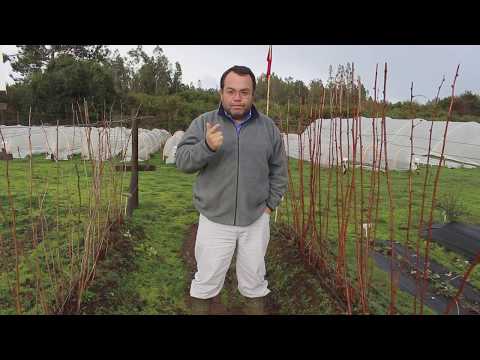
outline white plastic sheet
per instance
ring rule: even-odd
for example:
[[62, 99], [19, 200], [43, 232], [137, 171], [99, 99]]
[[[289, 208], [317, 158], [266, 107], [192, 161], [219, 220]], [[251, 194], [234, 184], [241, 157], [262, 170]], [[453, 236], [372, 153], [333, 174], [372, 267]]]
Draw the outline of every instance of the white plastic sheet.
[[[118, 157], [122, 160], [130, 161], [131, 155], [131, 130], [123, 127], [107, 128], [60, 126], [30, 126], [0, 126], [0, 149], [5, 148], [8, 154], [12, 154], [14, 159], [22, 159], [29, 155], [44, 154], [47, 159], [67, 160], [76, 154], [81, 154], [82, 158], [87, 159], [107, 160], [113, 157]], [[170, 135], [166, 130], [160, 129], [148, 130], [139, 128], [139, 161], [148, 160], [152, 153], [158, 152]]]
[[[328, 166], [329, 162], [335, 164], [344, 161], [353, 162], [353, 146], [352, 131], [353, 119], [319, 119], [312, 123], [301, 136], [294, 134], [284, 134], [284, 143], [289, 157], [298, 159], [303, 151], [303, 159], [309, 161], [313, 153], [314, 162], [319, 162], [321, 166]], [[472, 122], [450, 122], [448, 126], [444, 155], [445, 159], [445, 166], [453, 168], [464, 167], [468, 168], [480, 166], [480, 123]], [[420, 119], [413, 119], [413, 170], [420, 164], [427, 164], [430, 128], [432, 127], [432, 139], [430, 151], [430, 164], [437, 165], [441, 154], [446, 121], [433, 121], [433, 128], [431, 121]], [[396, 170], [408, 170], [412, 153], [410, 139], [412, 120], [386, 118], [387, 152], [389, 169]], [[361, 117], [358, 122], [357, 132], [361, 126], [362, 148], [358, 139], [355, 163], [360, 164], [360, 149], [362, 149], [364, 166], [371, 167], [373, 163], [375, 146], [378, 155], [381, 138], [381, 119], [374, 119]], [[385, 168], [384, 154], [382, 150], [381, 170]], [[312, 145], [309, 144], [309, 133], [312, 140]]]
[[167, 164], [174, 164], [175, 162], [175, 156], [177, 148], [178, 145], [184, 134], [184, 131], [176, 131], [172, 136], [168, 138], [164, 147], [163, 153], [163, 157], [165, 160]]

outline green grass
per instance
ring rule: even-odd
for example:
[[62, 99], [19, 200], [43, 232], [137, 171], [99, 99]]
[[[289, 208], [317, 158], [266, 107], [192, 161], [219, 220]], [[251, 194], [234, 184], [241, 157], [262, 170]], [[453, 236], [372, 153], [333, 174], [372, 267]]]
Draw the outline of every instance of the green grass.
[[[121, 175], [112, 173], [108, 162], [103, 168], [103, 176], [99, 185], [101, 192], [97, 206], [92, 195], [92, 172], [91, 163], [82, 161], [77, 155], [72, 161], [53, 162], [41, 156], [34, 156], [32, 160], [32, 171], [30, 175], [30, 163], [28, 159], [9, 161], [0, 161], [0, 172], [2, 180], [0, 195], [0, 249], [1, 253], [0, 261], [0, 313], [11, 313], [13, 308], [12, 289], [15, 283], [15, 246], [13, 229], [15, 229], [19, 252], [20, 288], [22, 313], [35, 314], [40, 312], [35, 282], [39, 279], [46, 295], [46, 303], [58, 306], [60, 299], [55, 299], [54, 283], [68, 282], [80, 265], [79, 261], [70, 263], [68, 255], [71, 246], [76, 253], [81, 253], [85, 236], [85, 229], [93, 218], [99, 222], [90, 228], [94, 231], [101, 228], [112, 215], [112, 211], [116, 205], [112, 203], [113, 194], [120, 196], [118, 183], [121, 179]], [[39, 245], [34, 248], [32, 232], [32, 226], [44, 224], [44, 232], [37, 241]], [[51, 269], [55, 275], [53, 277], [47, 276]], [[11, 197], [7, 194], [10, 187]], [[7, 178], [7, 164], [9, 174]]]
[[160, 154], [155, 154], [148, 163], [156, 165], [156, 171], [139, 172], [139, 208], [135, 210], [132, 218], [129, 222], [129, 228], [142, 229], [141, 236], [134, 237], [133, 254], [129, 255], [134, 263], [135, 271], [127, 273], [121, 280], [116, 291], [121, 300], [113, 308], [103, 309], [96, 309], [95, 313], [126, 314], [181, 314], [189, 311], [184, 301], [186, 286], [189, 282], [187, 271], [181, 256], [181, 249], [186, 230], [189, 224], [197, 222], [197, 215], [192, 203], [191, 190], [195, 176], [181, 173], [173, 166], [163, 164]]
[[[155, 155], [149, 162], [157, 167], [155, 172], [140, 172], [139, 202], [141, 207], [136, 209], [129, 226], [142, 232], [133, 237], [134, 244], [131, 252], [122, 254], [134, 271], [126, 272], [119, 281], [115, 277], [115, 270], [103, 275], [114, 283], [114, 296], [117, 300], [112, 299], [94, 309], [89, 305], [84, 313], [107, 314], [191, 314], [187, 299], [191, 280], [189, 271], [181, 256], [183, 242], [190, 225], [198, 222], [198, 213], [194, 208], [192, 202], [192, 187], [196, 176], [182, 173], [172, 165], [167, 165], [162, 162], [159, 155]], [[306, 313], [333, 313], [332, 307], [326, 295], [315, 281], [315, 277], [302, 266], [298, 259], [292, 263], [285, 262], [293, 256], [286, 255], [284, 245], [272, 238], [266, 261], [274, 300], [278, 305], [278, 313], [283, 314]], [[233, 266], [228, 274], [221, 295], [222, 304], [228, 308], [241, 308], [245, 300], [237, 291]], [[303, 290], [293, 296], [291, 290], [298, 287], [309, 288], [318, 296], [303, 297]], [[97, 284], [96, 289], [101, 292], [102, 286]], [[299, 285], [299, 278], [306, 280]], [[99, 280], [101, 285], [109, 281]]]
[[[450, 169], [442, 168], [440, 176], [437, 199], [440, 199], [453, 192], [461, 206], [468, 214], [458, 220], [469, 223], [480, 223], [480, 193], [477, 180], [480, 175], [480, 169]], [[394, 209], [394, 240], [406, 244], [406, 229], [408, 214], [408, 172], [390, 171]], [[389, 221], [389, 201], [388, 197], [386, 175], [381, 172], [380, 177], [381, 184], [380, 189], [379, 216], [376, 234], [376, 240], [390, 240]], [[431, 242], [430, 258], [445, 266], [450, 270], [460, 274], [464, 273], [468, 266], [460, 255], [447, 251], [441, 246]], [[421, 199], [426, 168], [422, 168], [418, 174], [413, 175], [413, 186], [414, 192], [412, 212], [412, 225], [409, 245], [415, 245], [421, 206]], [[373, 275], [374, 286], [386, 295], [376, 307], [380, 313], [385, 312], [388, 304], [390, 275], [374, 267]], [[330, 205], [329, 236], [332, 245], [332, 250], [336, 253], [337, 226], [336, 205], [336, 176], [333, 172]], [[355, 233], [353, 223], [353, 210], [351, 210], [346, 249], [349, 273], [352, 278], [356, 277], [355, 264]], [[427, 184], [424, 219], [424, 223], [428, 222], [431, 203], [433, 184], [437, 168], [430, 168], [430, 174]], [[400, 292], [398, 296], [398, 307], [400, 311], [411, 314], [413, 299], [409, 294]], [[294, 187], [298, 195], [300, 179], [298, 161], [290, 158], [290, 165]], [[305, 210], [309, 205], [309, 179], [311, 167], [306, 161], [303, 166], [304, 170]], [[325, 207], [328, 179], [328, 169], [321, 168], [322, 207]], [[370, 186], [370, 171], [364, 171], [364, 188], [365, 208]], [[477, 267], [472, 274], [470, 281], [475, 287], [480, 288], [480, 269]], [[287, 213], [292, 214], [292, 210], [289, 204], [284, 203], [281, 215], [282, 220], [286, 221]], [[438, 209], [434, 213], [433, 223], [443, 223], [443, 214]], [[360, 188], [360, 171], [356, 168], [356, 182], [357, 192]], [[424, 255], [425, 241], [420, 239], [420, 254]], [[349, 179], [345, 176], [344, 183], [349, 183]], [[373, 298], [372, 304], [380, 299]]]
[[[95, 279], [85, 295], [82, 313], [107, 314], [190, 314], [187, 301], [191, 275], [181, 255], [183, 242], [190, 225], [198, 222], [198, 214], [192, 203], [192, 187], [196, 175], [180, 173], [173, 165], [164, 164], [159, 153], [148, 162], [157, 166], [156, 171], [140, 172], [139, 198], [140, 206], [109, 247], [106, 257], [98, 267]], [[275, 237], [276, 226], [272, 226], [272, 238], [267, 255], [267, 271], [273, 298], [279, 314], [312, 314], [335, 313], [334, 307], [316, 280], [316, 274], [302, 265], [295, 245], [281, 243]], [[83, 208], [88, 197], [91, 168], [77, 157], [71, 161], [55, 163], [36, 156], [34, 160], [34, 213], [38, 215], [38, 197], [47, 190], [44, 202], [44, 212], [49, 222], [55, 229], [57, 220], [57, 197], [58, 193], [59, 230], [46, 244], [63, 248], [66, 239], [76, 235], [75, 241], [80, 241], [81, 233], [70, 234], [62, 225], [75, 223], [77, 209], [81, 209], [78, 196], [75, 163], [80, 173], [80, 183]], [[480, 193], [477, 188], [480, 169], [442, 169], [439, 197], [453, 189], [470, 215], [462, 221], [478, 223], [480, 218]], [[0, 296], [0, 314], [16, 313], [8, 285], [13, 281], [13, 248], [9, 223], [11, 218], [5, 180], [0, 190], [0, 233], [3, 243], [0, 247], [6, 255], [1, 259]], [[29, 199], [28, 160], [10, 161], [11, 187], [15, 203], [19, 239], [26, 238], [30, 224]], [[407, 172], [391, 172], [395, 205], [395, 240], [404, 241], [405, 231], [398, 228], [406, 223], [408, 199], [407, 194]], [[384, 313], [388, 303], [389, 274], [375, 268], [374, 281], [376, 288], [385, 296], [372, 295], [371, 304], [373, 313]], [[451, 270], [464, 273], [466, 263], [453, 260], [461, 257], [445, 251], [442, 247], [432, 243], [431, 257]], [[243, 299], [236, 289], [234, 275], [229, 273], [221, 299], [224, 304], [232, 308], [242, 306]], [[35, 313], [31, 274], [33, 264], [30, 257], [26, 256], [21, 261], [21, 283], [29, 294], [30, 313]], [[388, 200], [385, 194], [386, 182], [383, 176], [380, 218], [377, 239], [388, 239]], [[421, 174], [415, 176], [415, 200], [414, 223], [418, 223], [419, 196], [423, 182], [423, 168]], [[399, 292], [398, 297], [399, 308], [406, 313], [411, 313], [412, 296]], [[348, 244], [349, 269], [353, 269], [354, 248], [351, 228]], [[472, 277], [472, 283], [480, 288], [480, 272], [477, 268]], [[289, 160], [296, 182], [298, 182], [297, 160]], [[336, 234], [335, 214], [331, 213], [331, 238]], [[278, 221], [285, 220], [285, 204], [281, 205]], [[123, 190], [127, 191], [130, 173], [125, 173]], [[0, 162], [0, 174], [5, 174], [6, 162]], [[26, 240], [23, 245], [26, 254], [31, 246]], [[441, 213], [435, 212], [435, 222], [442, 220]], [[322, 172], [322, 184], [326, 185], [326, 173]], [[60, 183], [57, 190], [57, 164]], [[308, 181], [308, 170], [304, 177]], [[310, 166], [305, 162], [305, 170]], [[364, 182], [370, 181], [367, 175]]]
[[[165, 165], [157, 153], [149, 162], [157, 166], [157, 171], [140, 173], [139, 207], [109, 247], [106, 258], [97, 267], [95, 279], [83, 297], [82, 313], [107, 314], [187, 314], [191, 312], [186, 300], [191, 279], [189, 271], [181, 255], [182, 246], [189, 226], [198, 221], [198, 214], [192, 203], [192, 186], [196, 176], [182, 173], [172, 165]], [[68, 236], [66, 227], [76, 220], [74, 210], [80, 207], [78, 194], [74, 194], [77, 188], [76, 163], [81, 172], [80, 185], [83, 202], [88, 198], [90, 170], [88, 164], [77, 157], [71, 161], [55, 163], [36, 155], [33, 160], [33, 188], [34, 210], [38, 210], [37, 198], [46, 192], [43, 208], [48, 221], [56, 227], [58, 193], [59, 232], [52, 231], [33, 253], [31, 243], [24, 242], [24, 253], [21, 257], [21, 274], [22, 304], [24, 313], [36, 313], [33, 283], [33, 260], [47, 243], [49, 249], [64, 248]], [[292, 299], [288, 290], [299, 276], [314, 281], [313, 275], [308, 275], [298, 262], [294, 264], [286, 264], [282, 246], [272, 239], [267, 266], [271, 266], [270, 274], [276, 300], [280, 303], [279, 313], [299, 313], [306, 311], [321, 313], [330, 312], [325, 307], [326, 295], [313, 299], [298, 298], [295, 306], [281, 299]], [[19, 239], [28, 239], [28, 231], [31, 224], [29, 209], [29, 199], [28, 160], [9, 161], [11, 187], [17, 218], [16, 228]], [[0, 292], [1, 314], [16, 313], [10, 288], [14, 282], [14, 268], [13, 243], [9, 226], [11, 218], [6, 190], [1, 195], [3, 214], [1, 231], [3, 242], [2, 250], [8, 254], [8, 261], [2, 263], [2, 277], [0, 281]], [[230, 272], [221, 296], [223, 304], [229, 307], [241, 307], [244, 300], [237, 290], [234, 275]], [[123, 189], [127, 190], [129, 173], [125, 174]], [[6, 163], [2, 162], [0, 171], [5, 172]], [[59, 183], [57, 192], [57, 165]], [[317, 293], [322, 294], [321, 289], [317, 286]]]

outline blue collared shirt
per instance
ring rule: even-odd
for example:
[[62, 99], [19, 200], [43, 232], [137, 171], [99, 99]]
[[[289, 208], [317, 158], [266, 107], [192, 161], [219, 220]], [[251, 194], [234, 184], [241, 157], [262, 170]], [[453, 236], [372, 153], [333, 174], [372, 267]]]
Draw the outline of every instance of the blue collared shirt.
[[225, 114], [233, 123], [236, 129], [237, 135], [239, 135], [240, 130], [243, 125], [252, 117], [252, 110], [250, 107], [249, 113], [241, 120], [243, 121], [238, 121], [234, 120], [232, 116], [229, 114], [225, 112]]

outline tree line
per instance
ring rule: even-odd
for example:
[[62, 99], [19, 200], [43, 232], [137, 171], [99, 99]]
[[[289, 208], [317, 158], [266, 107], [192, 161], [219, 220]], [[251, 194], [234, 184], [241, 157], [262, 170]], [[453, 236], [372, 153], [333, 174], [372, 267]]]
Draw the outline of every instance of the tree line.
[[[121, 56], [117, 49], [113, 51], [105, 45], [17, 45], [18, 52], [15, 56], [7, 55], [5, 61], [9, 61], [14, 72], [14, 84], [8, 87], [6, 98], [8, 109], [0, 121], [4, 124], [28, 124], [29, 112], [32, 111], [32, 124], [71, 124], [75, 122], [74, 111], [88, 111], [90, 121], [95, 122], [107, 118], [117, 119], [135, 113], [140, 108], [141, 115], [151, 115], [139, 126], [163, 128], [173, 131], [186, 128], [195, 117], [218, 106], [219, 100], [217, 89], [204, 89], [191, 83], [186, 85], [182, 80], [182, 68], [179, 62], [172, 64], [159, 45], [154, 48], [152, 55], [148, 55], [140, 44], [129, 51], [126, 56]], [[375, 101], [356, 76], [352, 64], [339, 64], [335, 70], [330, 66], [328, 79], [313, 79], [307, 84], [291, 77], [281, 78], [273, 72], [270, 79], [270, 96], [269, 115], [279, 122], [289, 118], [290, 126], [294, 129], [310, 118], [337, 116], [345, 117], [354, 115], [371, 116], [378, 115], [381, 101]], [[451, 98], [443, 98], [438, 103], [430, 102], [423, 104], [409, 101], [385, 104], [386, 115], [395, 118], [419, 117], [429, 119], [436, 113], [435, 120], [445, 120]], [[480, 117], [480, 97], [468, 91], [454, 99], [454, 121], [477, 121]], [[257, 79], [256, 103], [259, 110], [266, 112], [267, 80], [265, 74], [260, 74]]]

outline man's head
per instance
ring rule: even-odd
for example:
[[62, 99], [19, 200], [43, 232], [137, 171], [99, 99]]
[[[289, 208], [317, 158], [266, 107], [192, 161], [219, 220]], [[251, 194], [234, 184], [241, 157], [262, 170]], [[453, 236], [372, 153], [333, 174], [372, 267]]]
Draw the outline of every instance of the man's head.
[[221, 78], [220, 85], [220, 94], [221, 100], [224, 110], [228, 113], [230, 113], [233, 118], [239, 120], [249, 111], [254, 99], [254, 94], [256, 86], [256, 82], [254, 74], [248, 67], [242, 66], [233, 66], [224, 72]]

